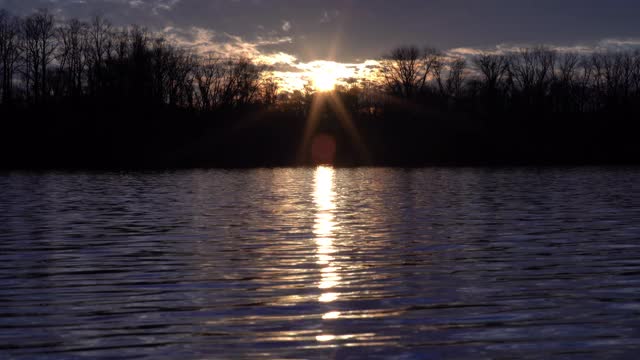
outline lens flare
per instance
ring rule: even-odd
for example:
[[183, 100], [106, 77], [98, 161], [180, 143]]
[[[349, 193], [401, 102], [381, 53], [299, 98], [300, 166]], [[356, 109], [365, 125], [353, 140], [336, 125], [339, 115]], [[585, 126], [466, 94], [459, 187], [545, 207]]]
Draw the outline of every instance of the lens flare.
[[328, 92], [334, 90], [337, 83], [335, 76], [328, 73], [317, 73], [312, 75], [313, 83], [314, 88], [318, 91], [324, 92]]

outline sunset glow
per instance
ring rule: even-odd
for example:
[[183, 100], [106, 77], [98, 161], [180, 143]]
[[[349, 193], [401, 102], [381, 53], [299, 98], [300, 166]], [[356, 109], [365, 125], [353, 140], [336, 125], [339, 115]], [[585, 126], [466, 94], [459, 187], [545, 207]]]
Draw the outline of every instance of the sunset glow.
[[303, 90], [305, 86], [310, 85], [314, 91], [325, 92], [334, 90], [336, 86], [341, 86], [348, 87], [353, 84], [361, 83], [363, 81], [371, 81], [377, 79], [378, 73], [379, 61], [375, 60], [367, 60], [360, 63], [343, 63], [334, 61], [322, 60], [307, 62], [293, 62], [277, 65], [275, 67], [284, 66], [295, 69], [295, 71], [282, 71], [276, 70], [268, 74], [274, 77], [278, 82], [281, 91], [289, 92], [299, 90]]
[[313, 82], [314, 89], [322, 92], [326, 91], [330, 91], [334, 89], [338, 80], [335, 77], [334, 73], [327, 71], [329, 72], [320, 72], [312, 74]]
[[334, 90], [337, 84], [338, 80], [339, 66], [334, 63], [327, 63], [310, 72], [309, 75], [311, 77], [313, 86], [315, 90], [323, 92], [330, 91]]
[[640, 0], [459, 0], [455, 1], [289, 0], [0, 0], [0, 187], [0, 297], [6, 317], [0, 329], [0, 359], [41, 358], [61, 359], [121, 357], [163, 359], [212, 357], [226, 359], [455, 358], [637, 358], [640, 347], [640, 186], [640, 124]]

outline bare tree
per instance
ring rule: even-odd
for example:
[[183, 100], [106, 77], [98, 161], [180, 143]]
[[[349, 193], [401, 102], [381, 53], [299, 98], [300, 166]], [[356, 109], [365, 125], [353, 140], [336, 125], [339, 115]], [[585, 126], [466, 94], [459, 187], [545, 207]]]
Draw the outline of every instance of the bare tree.
[[122, 28], [112, 33], [114, 45], [113, 44], [114, 50], [115, 61], [121, 64], [126, 61], [130, 51], [131, 47], [129, 32], [127, 28]]
[[47, 95], [48, 91], [47, 86], [48, 82], [47, 75], [47, 68], [54, 58], [54, 53], [57, 46], [55, 34], [55, 25], [53, 16], [46, 9], [39, 11], [25, 19], [23, 27], [23, 41], [25, 61], [25, 72], [26, 78], [32, 89], [32, 94], [34, 101], [39, 102], [43, 100]]
[[632, 67], [632, 84], [633, 96], [637, 97], [640, 96], [640, 52], [636, 50], [632, 55], [633, 60]]
[[218, 96], [220, 106], [228, 107], [231, 106], [240, 106], [248, 104], [254, 100], [259, 91], [261, 75], [264, 69], [254, 64], [248, 59], [244, 58], [234, 60], [228, 60], [224, 65], [222, 85]]
[[75, 97], [82, 95], [83, 83], [87, 64], [85, 59], [86, 49], [88, 45], [87, 28], [86, 24], [74, 19], [61, 26], [57, 29], [59, 41], [59, 49], [57, 57], [59, 68], [63, 81], [62, 87], [64, 92], [68, 95]]
[[432, 72], [435, 83], [438, 92], [442, 97], [447, 95], [446, 91], [445, 80], [443, 76], [443, 72], [447, 66], [443, 58], [437, 57], [434, 62], [432, 68]]
[[198, 92], [198, 97], [201, 110], [207, 111], [213, 109], [217, 104], [217, 96], [220, 92], [222, 80], [223, 67], [220, 59], [211, 54], [207, 54], [204, 58], [200, 58], [200, 60], [195, 68], [195, 79]]
[[491, 91], [495, 91], [504, 80], [509, 70], [509, 60], [506, 55], [498, 54], [489, 54], [485, 53], [477, 56], [472, 61], [481, 75], [486, 88], [487, 88]]
[[578, 96], [581, 58], [578, 54], [571, 52], [558, 54], [558, 62], [555, 79], [552, 85], [552, 97], [554, 100], [554, 110], [559, 111], [575, 111], [579, 109], [579, 100]]
[[261, 99], [263, 104], [269, 106], [273, 106], [276, 102], [279, 88], [278, 84], [272, 76], [263, 76], [261, 83]]
[[408, 98], [414, 97], [425, 90], [428, 78], [441, 62], [441, 56], [439, 52], [432, 48], [428, 48], [423, 51], [414, 46], [395, 48], [382, 62], [381, 71], [383, 80], [388, 92]]
[[547, 95], [551, 85], [555, 79], [556, 73], [556, 68], [557, 52], [544, 47], [536, 47], [529, 49], [522, 49], [513, 55], [509, 71], [522, 93], [528, 101], [530, 105], [534, 105]]
[[578, 72], [580, 64], [580, 56], [577, 54], [572, 52], [568, 52], [563, 54], [559, 57], [558, 66], [558, 81], [568, 84], [572, 84], [576, 81], [579, 74]]
[[248, 59], [242, 58], [234, 62], [234, 63], [229, 74], [229, 84], [235, 84], [235, 88], [234, 90], [235, 96], [233, 96], [235, 105], [240, 106], [249, 104], [253, 102], [258, 94], [260, 89], [260, 81], [264, 68], [254, 64]]
[[462, 94], [464, 84], [465, 76], [466, 62], [464, 58], [454, 58], [449, 64], [449, 73], [446, 84], [447, 93], [451, 96], [456, 97], [460, 97]]
[[99, 88], [104, 87], [104, 69], [107, 59], [112, 56], [111, 52], [113, 47], [113, 30], [110, 22], [99, 16], [95, 16], [91, 21], [87, 29], [87, 39], [86, 54], [88, 70], [88, 81], [90, 90], [92, 94], [96, 94]]
[[166, 76], [166, 84], [168, 100], [168, 104], [173, 106], [181, 105], [192, 106], [194, 101], [193, 91], [195, 60], [193, 55], [185, 50], [172, 48], [168, 60]]
[[12, 100], [13, 92], [13, 84], [14, 78], [17, 68], [20, 55], [19, 39], [21, 23], [19, 19], [10, 15], [6, 10], [0, 10], [0, 68], [1, 78], [0, 89], [2, 93], [2, 102], [6, 104]]

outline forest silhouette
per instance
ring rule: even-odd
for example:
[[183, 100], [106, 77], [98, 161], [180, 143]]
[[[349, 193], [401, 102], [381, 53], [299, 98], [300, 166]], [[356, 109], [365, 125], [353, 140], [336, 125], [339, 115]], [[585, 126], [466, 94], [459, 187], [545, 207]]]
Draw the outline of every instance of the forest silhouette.
[[0, 10], [0, 144], [0, 167], [7, 169], [81, 168], [90, 169], [154, 169], [196, 167], [306, 166], [325, 161], [340, 166], [516, 165], [597, 164], [636, 164], [640, 158], [640, 147], [636, 138], [640, 108], [640, 54], [636, 51], [600, 51], [572, 53], [541, 46], [501, 52], [480, 52], [467, 58], [453, 56], [435, 49], [401, 45], [379, 59], [376, 79], [350, 79], [330, 93], [316, 92], [311, 85], [297, 91], [282, 91], [270, 68], [247, 58], [231, 58], [210, 54], [197, 54], [138, 26], [116, 27], [100, 16], [85, 22], [77, 20], [59, 21], [46, 9], [21, 18]]

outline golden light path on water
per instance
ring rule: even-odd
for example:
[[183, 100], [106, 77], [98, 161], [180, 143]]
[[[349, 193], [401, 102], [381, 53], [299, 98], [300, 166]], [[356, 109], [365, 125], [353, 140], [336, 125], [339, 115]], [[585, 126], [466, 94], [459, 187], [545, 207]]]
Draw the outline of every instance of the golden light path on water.
[[[321, 291], [318, 301], [322, 303], [330, 303], [338, 299], [340, 294], [331, 290], [339, 285], [341, 278], [339, 274], [340, 270], [335, 263], [335, 259], [333, 255], [336, 251], [334, 245], [335, 237], [334, 232], [337, 228], [334, 215], [336, 207], [334, 185], [335, 170], [330, 167], [321, 166], [316, 169], [315, 174], [315, 183], [314, 200], [316, 208], [314, 228], [313, 232], [317, 250], [316, 251], [317, 263], [321, 268], [321, 278], [318, 286]], [[322, 316], [322, 320], [330, 320], [339, 318], [341, 313], [337, 311], [329, 311]], [[323, 334], [316, 336], [316, 340], [320, 342], [327, 342], [335, 339], [335, 336]]]

